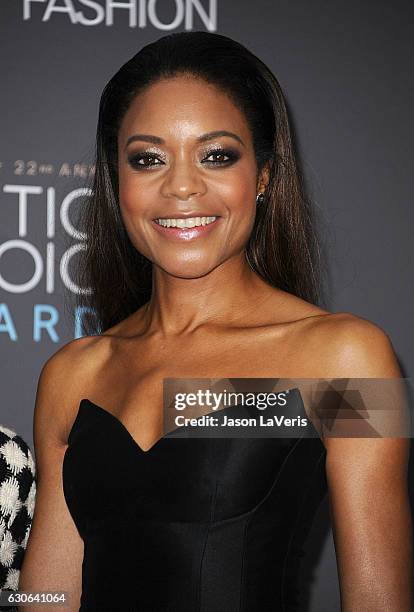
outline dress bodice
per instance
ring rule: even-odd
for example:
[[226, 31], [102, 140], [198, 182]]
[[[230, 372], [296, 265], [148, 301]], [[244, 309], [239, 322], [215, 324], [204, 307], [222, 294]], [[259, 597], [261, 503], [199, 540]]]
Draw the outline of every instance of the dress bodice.
[[[71, 429], [63, 464], [63, 483], [66, 502], [84, 543], [81, 612], [116, 610], [128, 612], [259, 612], [270, 611], [293, 612], [298, 606], [299, 572], [304, 542], [317, 509], [327, 490], [325, 471], [325, 449], [319, 437], [205, 437], [185, 437], [163, 436], [147, 452], [141, 449], [119, 418], [86, 398], [81, 400], [78, 413]], [[300, 392], [292, 395], [292, 410], [304, 415]]]

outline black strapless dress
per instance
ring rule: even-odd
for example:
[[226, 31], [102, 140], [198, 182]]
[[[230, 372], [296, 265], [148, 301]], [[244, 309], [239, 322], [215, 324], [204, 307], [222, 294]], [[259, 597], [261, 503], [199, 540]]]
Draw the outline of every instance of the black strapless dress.
[[[143, 451], [120, 420], [110, 412], [87, 399], [82, 399], [70, 433], [63, 463], [63, 488], [67, 505], [84, 543], [81, 612], [292, 612], [298, 610], [300, 562], [306, 537], [317, 509], [327, 491], [325, 468], [326, 449], [319, 437], [249, 438], [181, 438], [164, 436], [147, 451]], [[306, 417], [298, 389], [291, 397], [292, 410]]]

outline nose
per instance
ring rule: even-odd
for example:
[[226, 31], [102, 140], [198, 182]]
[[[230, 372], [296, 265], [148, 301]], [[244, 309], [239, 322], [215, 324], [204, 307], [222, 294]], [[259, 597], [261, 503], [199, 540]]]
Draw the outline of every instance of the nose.
[[205, 191], [205, 185], [193, 162], [187, 159], [175, 160], [164, 176], [161, 192], [164, 197], [169, 198], [176, 198], [180, 200], [186, 200], [193, 196], [202, 195]]

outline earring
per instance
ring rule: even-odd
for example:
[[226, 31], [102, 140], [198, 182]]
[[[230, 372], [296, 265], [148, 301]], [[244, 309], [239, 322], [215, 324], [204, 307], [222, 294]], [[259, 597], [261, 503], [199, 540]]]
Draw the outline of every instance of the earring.
[[264, 193], [260, 191], [256, 198], [256, 203], [257, 205], [262, 204], [265, 198]]

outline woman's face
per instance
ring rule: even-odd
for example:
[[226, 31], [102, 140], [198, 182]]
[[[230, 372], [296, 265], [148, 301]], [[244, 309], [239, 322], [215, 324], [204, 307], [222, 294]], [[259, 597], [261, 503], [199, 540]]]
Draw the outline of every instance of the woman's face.
[[[118, 136], [118, 160], [120, 209], [129, 236], [136, 249], [167, 273], [181, 278], [195, 278], [205, 275], [226, 261], [242, 252], [248, 240], [255, 218], [257, 193], [264, 190], [265, 185], [256, 181], [257, 170], [251, 133], [245, 117], [228, 97], [213, 86], [197, 79], [181, 76], [164, 80], [152, 85], [135, 98], [123, 119]], [[201, 223], [200, 227], [185, 227]]]

